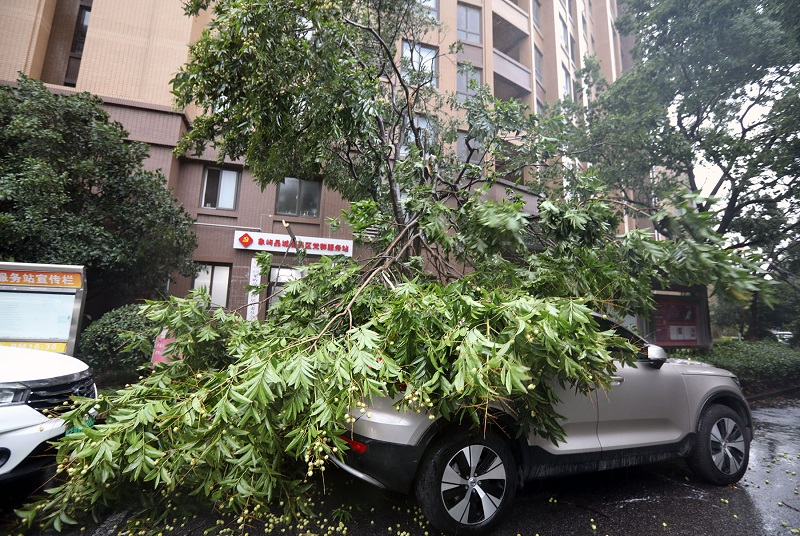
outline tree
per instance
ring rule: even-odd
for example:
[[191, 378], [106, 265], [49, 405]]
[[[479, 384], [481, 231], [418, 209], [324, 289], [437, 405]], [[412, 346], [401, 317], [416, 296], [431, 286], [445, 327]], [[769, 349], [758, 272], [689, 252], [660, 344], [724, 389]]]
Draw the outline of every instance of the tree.
[[147, 148], [142, 144], [126, 141], [127, 132], [100, 108], [100, 100], [86, 93], [65, 96], [52, 93], [39, 82], [21, 75], [15, 87], [0, 87], [0, 251], [0, 259], [9, 261], [85, 265], [87, 270], [88, 290], [88, 310], [98, 314], [114, 306], [113, 300], [149, 297], [164, 287], [172, 271], [187, 275], [194, 273], [191, 256], [197, 242], [191, 230], [192, 220], [167, 189], [162, 174], [142, 170]]
[[753, 321], [753, 308], [758, 312], [757, 320], [760, 331], [756, 333], [759, 338], [774, 338], [770, 330], [786, 330], [796, 333], [800, 333], [798, 329], [800, 314], [800, 294], [790, 285], [779, 280], [771, 290], [769, 302], [765, 300], [760, 294], [756, 293], [750, 301], [742, 301], [726, 295], [720, 295], [711, 310], [711, 316], [713, 323], [717, 326], [725, 328], [735, 328], [735, 332], [741, 336], [754, 332], [750, 325]]
[[[569, 110], [576, 124], [571, 150], [593, 164], [598, 177], [627, 204], [630, 215], [646, 217], [671, 200], [675, 188], [685, 188], [697, 195], [693, 209], [707, 217], [715, 232], [725, 238], [724, 247], [760, 252], [772, 277], [782, 279], [797, 289], [799, 281], [786, 266], [798, 244], [800, 197], [798, 188], [800, 156], [797, 133], [800, 128], [800, 42], [797, 38], [797, 19], [793, 3], [779, 0], [765, 3], [754, 0], [628, 0], [616, 25], [620, 33], [635, 36], [635, 67], [607, 88], [602, 84], [591, 88], [589, 107]], [[592, 80], [591, 63], [584, 73]], [[668, 227], [658, 229], [669, 236]]]
[[[245, 157], [259, 182], [280, 181], [285, 175], [319, 178], [353, 202], [344, 219], [358, 236], [368, 228], [379, 229], [373, 259], [326, 258], [304, 267], [305, 278], [286, 284], [283, 297], [262, 322], [250, 322], [221, 310], [207, 311], [202, 295], [146, 305], [145, 314], [176, 338], [168, 350], [182, 357], [111, 397], [83, 403], [66, 417], [77, 424], [94, 405], [106, 422], [63, 439], [58, 463], [71, 477], [48, 499], [20, 513], [27, 521], [58, 527], [80, 514], [118, 505], [138, 505], [153, 531], [175, 517], [177, 507], [213, 508], [234, 518], [241, 529], [273, 502], [282, 501], [291, 515], [310, 506], [297, 498], [332, 457], [348, 448], [340, 436], [372, 396], [399, 396], [399, 407], [469, 426], [494, 426], [498, 404], [514, 415], [521, 434], [529, 430], [558, 442], [564, 435], [553, 407], [555, 385], [569, 385], [580, 391], [608, 388], [615, 368], [611, 348], [634, 348], [594, 322], [591, 312], [620, 315], [652, 308], [651, 281], [704, 282], [753, 290], [750, 264], [707, 241], [693, 240], [682, 220], [670, 222], [685, 241], [657, 241], [641, 230], [617, 237], [619, 214], [604, 191], [587, 176], [566, 195], [540, 200], [538, 214], [524, 213], [519, 187], [544, 190], [539, 170], [560, 171], [558, 164], [540, 166], [558, 147], [561, 121], [542, 122], [517, 102], [497, 101], [482, 87], [463, 104], [435, 90], [431, 56], [420, 47], [419, 35], [436, 36], [436, 27], [416, 1], [217, 0], [211, 25], [192, 49], [192, 59], [174, 79], [180, 104], [195, 102], [207, 113], [197, 118], [181, 149], [195, 151], [212, 142], [228, 157]], [[505, 199], [487, 199], [489, 187], [508, 187]], [[459, 128], [466, 133], [461, 158], [455, 149]], [[198, 0], [188, 7], [191, 14], [207, 6]]]

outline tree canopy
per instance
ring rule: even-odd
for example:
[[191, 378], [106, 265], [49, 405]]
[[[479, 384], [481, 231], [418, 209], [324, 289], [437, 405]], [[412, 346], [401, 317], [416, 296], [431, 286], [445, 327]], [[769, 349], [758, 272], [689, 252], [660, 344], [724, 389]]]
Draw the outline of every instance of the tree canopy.
[[[760, 252], [769, 273], [798, 289], [798, 274], [790, 268], [797, 255], [800, 206], [800, 147], [797, 136], [800, 129], [800, 43], [797, 38], [797, 17], [787, 1], [627, 0], [616, 25], [620, 32], [635, 37], [634, 67], [609, 86], [600, 83], [589, 90], [590, 107], [572, 108], [575, 130], [571, 149], [593, 165], [598, 177], [628, 204], [630, 215], [648, 215], [673, 199], [675, 187], [696, 192], [695, 210], [706, 217], [716, 233], [724, 237], [725, 248]], [[669, 236], [669, 228], [658, 229]]]
[[[100, 106], [100, 100], [86, 93], [67, 95], [54, 94], [38, 81], [22, 76], [15, 86], [0, 87], [0, 258], [6, 261], [86, 265], [90, 301], [123, 297], [153, 297], [156, 290], [163, 289], [172, 271], [188, 275], [195, 271], [190, 258], [197, 243], [191, 229], [192, 220], [167, 189], [162, 174], [144, 171], [142, 165], [147, 154], [145, 144], [126, 141], [127, 133], [119, 123], [112, 122]], [[93, 307], [98, 314], [104, 310], [101, 302]]]
[[[702, 219], [656, 213], [680, 240], [658, 241], [645, 229], [619, 235], [619, 205], [591, 174], [583, 174], [565, 190], [553, 190], [550, 178], [566, 170], [556, 158], [563, 120], [543, 121], [515, 101], [498, 101], [483, 87], [465, 101], [436, 91], [435, 61], [418, 45], [437, 41], [437, 25], [416, 1], [216, 0], [211, 25], [191, 48], [192, 59], [174, 79], [179, 104], [196, 103], [203, 110], [180, 149], [192, 151], [215, 143], [226, 157], [245, 157], [260, 183], [278, 182], [288, 175], [319, 179], [352, 202], [343, 222], [375, 250], [365, 261], [337, 257], [302, 266], [306, 277], [290, 282], [263, 322], [250, 322], [222, 310], [208, 311], [203, 296], [149, 303], [144, 312], [176, 338], [168, 349], [180, 358], [108, 398], [84, 402], [66, 417], [78, 425], [93, 405], [106, 421], [65, 438], [59, 448], [59, 464], [70, 476], [51, 498], [19, 513], [27, 522], [59, 527], [84, 511], [96, 514], [122, 504], [138, 508], [150, 528], [168, 524], [178, 508], [212, 508], [232, 517], [240, 529], [278, 500], [292, 513], [309, 505], [296, 499], [333, 456], [348, 448], [340, 435], [374, 396], [395, 396], [399, 407], [458, 425], [493, 426], [500, 406], [515, 419], [518, 433], [533, 432], [558, 442], [564, 436], [553, 406], [558, 384], [582, 391], [608, 388], [622, 347], [624, 360], [634, 359], [631, 344], [600, 328], [591, 313], [619, 316], [652, 310], [651, 282], [711, 283], [744, 291], [755, 289], [748, 260], [721, 249]], [[457, 47], [439, 41], [439, 62], [453, 59]], [[538, 209], [525, 212], [522, 194], [540, 193]], [[186, 6], [190, 15], [208, 6], [199, 0]], [[690, 197], [676, 199], [675, 206], [686, 208]], [[503, 195], [490, 198], [490, 187]]]

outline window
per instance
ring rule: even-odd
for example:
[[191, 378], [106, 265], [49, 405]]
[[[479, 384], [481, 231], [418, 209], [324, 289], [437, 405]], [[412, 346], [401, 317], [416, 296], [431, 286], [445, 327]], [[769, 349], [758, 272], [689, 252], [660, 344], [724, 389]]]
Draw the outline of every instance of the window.
[[[420, 44], [413, 44], [403, 41], [402, 58], [403, 78], [414, 85], [424, 85], [428, 83], [438, 87], [438, 52], [436, 48]], [[410, 73], [406, 70], [410, 68]]]
[[573, 86], [569, 69], [564, 65], [562, 64], [563, 85], [562, 86], [562, 96], [567, 97], [572, 97]]
[[578, 56], [577, 48], [575, 40], [571, 35], [570, 38], [570, 54], [572, 61], [576, 64], [578, 63], [578, 59], [577, 54]]
[[459, 65], [457, 76], [457, 98], [458, 102], [463, 102], [470, 96], [475, 94], [478, 86], [482, 84], [482, 69], [468, 69], [461, 65]]
[[475, 164], [480, 164], [483, 157], [483, 153], [477, 140], [473, 139], [470, 140], [469, 144], [473, 151], [468, 162], [467, 158], [469, 154], [469, 149], [467, 146], [466, 133], [462, 132], [459, 132], [457, 142], [457, 156], [461, 162]]
[[541, 27], [541, 11], [542, 5], [539, 0], [533, 0], [532, 8], [533, 16], [533, 22], [537, 27]]
[[80, 6], [75, 31], [73, 38], [73, 42], [71, 52], [75, 54], [82, 54], [84, 48], [90, 16], [91, 8], [87, 6]]
[[[422, 133], [423, 146], [429, 149], [436, 141], [436, 136], [435, 125], [427, 117], [420, 115], [416, 115], [415, 120], [415, 126]], [[416, 134], [409, 125], [406, 136], [402, 145], [399, 149], [399, 157], [404, 158], [409, 154], [410, 148], [416, 144]]]
[[421, 5], [423, 9], [428, 11], [428, 13], [431, 18], [438, 19], [438, 0], [419, 0], [419, 4]]
[[582, 19], [582, 28], [584, 39], [588, 34], [588, 30], [587, 21], [584, 13], [581, 17]]
[[305, 180], [291, 177], [286, 177], [282, 183], [278, 184], [276, 213], [282, 215], [287, 215], [308, 217], [315, 218], [319, 217], [321, 193], [321, 182]]
[[230, 210], [236, 209], [237, 196], [239, 180], [239, 171], [210, 167], [206, 168], [201, 201], [201, 206], [205, 208], [210, 208]]
[[541, 115], [543, 113], [544, 109], [544, 104], [541, 100], [537, 98], [535, 102], [536, 109], [536, 113]]
[[270, 284], [268, 290], [268, 306], [271, 307], [280, 299], [284, 292], [283, 288], [288, 282], [302, 278], [304, 274], [301, 270], [290, 268], [270, 268]]
[[[644, 349], [648, 343], [638, 335], [635, 334], [621, 325], [604, 318], [594, 317], [594, 319], [598, 324], [601, 330], [606, 331], [614, 331], [614, 336], [627, 340], [630, 344], [641, 349]], [[619, 352], [622, 350], [618, 348], [612, 348], [613, 351]]]
[[535, 77], [537, 81], [541, 84], [543, 84], [543, 66], [544, 58], [543, 54], [540, 49], [536, 46], [534, 46], [534, 63]]
[[457, 18], [458, 38], [465, 42], [481, 44], [481, 12], [479, 8], [464, 4], [458, 4]]
[[87, 33], [91, 10], [91, 5], [80, 5], [74, 33], [64, 81], [64, 86], [74, 87], [76, 86], [82, 55], [84, 48]]
[[563, 18], [559, 17], [561, 32], [561, 43], [564, 49], [568, 51], [569, 41], [569, 34], [567, 25]]
[[229, 288], [231, 267], [229, 265], [209, 264], [204, 264], [195, 279], [192, 288], [196, 290], [203, 289], [211, 296], [211, 305], [222, 307], [227, 307]]

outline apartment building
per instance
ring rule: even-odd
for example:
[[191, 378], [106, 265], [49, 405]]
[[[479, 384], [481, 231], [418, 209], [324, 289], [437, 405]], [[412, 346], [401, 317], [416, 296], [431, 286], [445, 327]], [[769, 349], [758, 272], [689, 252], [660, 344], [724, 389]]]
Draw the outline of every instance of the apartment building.
[[[245, 286], [268, 279], [276, 284], [295, 275], [289, 269], [277, 269], [290, 238], [285, 223], [306, 246], [310, 257], [329, 254], [353, 254], [353, 241], [346, 229], [332, 230], [325, 218], [338, 216], [346, 204], [337, 193], [321, 188], [319, 183], [290, 177], [281, 184], [268, 186], [263, 192], [253, 181], [245, 162], [218, 163], [214, 153], [176, 158], [172, 152], [178, 140], [190, 127], [195, 110], [175, 110], [169, 83], [181, 65], [189, 60], [187, 45], [198, 38], [209, 17], [189, 18], [184, 15], [181, 0], [0, 0], [0, 83], [12, 84], [19, 72], [43, 81], [55, 92], [87, 91], [102, 97], [106, 111], [130, 131], [130, 138], [150, 145], [148, 168], [162, 170], [176, 196], [196, 219], [195, 230], [199, 243], [194, 259], [206, 267], [196, 280], [180, 280], [169, 288], [172, 294], [184, 295], [194, 286], [207, 285], [215, 302], [253, 317], [264, 312], [247, 306], [249, 299]], [[613, 24], [617, 8], [615, 0], [423, 0], [433, 16], [443, 22], [444, 34], [422, 54], [444, 54], [457, 39], [464, 44], [454, 61], [435, 61], [439, 90], [466, 95], [469, 91], [468, 76], [488, 85], [498, 98], [521, 100], [534, 111], [564, 96], [577, 97], [575, 74], [585, 55], [596, 54], [606, 79], [614, 80], [623, 69], [623, 52]], [[276, 267], [263, 276], [254, 271], [254, 250], [274, 251]], [[470, 75], [459, 72], [458, 64], [470, 61], [475, 71]]]
[[[613, 26], [617, 8], [615, 0], [471, 0], [455, 1], [439, 0], [439, 15], [446, 28], [456, 28], [455, 37], [463, 43], [463, 49], [458, 58], [459, 63], [469, 61], [475, 69], [475, 76], [482, 83], [490, 85], [496, 97], [503, 99], [517, 99], [538, 112], [545, 103], [565, 97], [577, 98], [575, 71], [582, 66], [585, 55], [597, 55], [606, 80], [613, 81], [622, 71], [622, 54], [619, 37]], [[443, 90], [467, 91], [467, 75], [457, 74], [457, 65], [441, 63]]]

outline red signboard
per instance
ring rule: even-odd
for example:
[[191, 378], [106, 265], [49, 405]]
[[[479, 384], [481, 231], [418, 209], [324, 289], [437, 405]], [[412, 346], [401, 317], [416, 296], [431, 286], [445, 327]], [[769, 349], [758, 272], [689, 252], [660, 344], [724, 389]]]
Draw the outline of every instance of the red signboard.
[[656, 296], [657, 307], [654, 317], [656, 336], [656, 343], [661, 346], [692, 346], [698, 344], [699, 323], [697, 303], [694, 299], [674, 296]]

